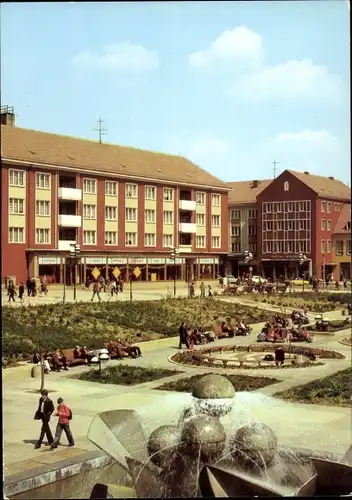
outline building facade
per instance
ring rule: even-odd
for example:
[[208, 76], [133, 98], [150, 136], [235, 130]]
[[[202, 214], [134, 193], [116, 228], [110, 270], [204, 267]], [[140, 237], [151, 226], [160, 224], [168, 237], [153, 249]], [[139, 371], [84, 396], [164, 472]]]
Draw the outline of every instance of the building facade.
[[[257, 195], [258, 221], [258, 255], [261, 262], [262, 273], [274, 280], [279, 277], [287, 279], [309, 275], [324, 279], [329, 274], [336, 274], [336, 263], [333, 258], [332, 245], [333, 236], [340, 216], [344, 206], [350, 206], [350, 188], [332, 177], [327, 178], [309, 174], [286, 170]], [[299, 254], [305, 255], [306, 259], [302, 266], [299, 262]]]
[[[241, 275], [251, 267], [254, 274], [258, 272], [259, 266], [257, 251], [258, 229], [258, 224], [257, 220], [258, 214], [256, 196], [272, 181], [268, 180], [254, 180], [252, 181], [242, 181], [229, 183], [231, 190], [229, 193], [229, 244], [228, 271], [235, 276]], [[249, 262], [245, 262], [245, 252], [247, 251], [253, 255], [253, 259]]]
[[[2, 282], [8, 276], [15, 277], [17, 283], [31, 277], [46, 274], [50, 281], [72, 283], [75, 274], [79, 282], [102, 275], [107, 278], [120, 276], [123, 280], [136, 279], [150, 281], [178, 278], [183, 280], [213, 278], [221, 273], [228, 250], [228, 186], [184, 158], [40, 132], [15, 127], [13, 111], [2, 115], [2, 162], [1, 175], [2, 197]], [[72, 243], [80, 244], [81, 250], [77, 266], [73, 266], [69, 256]], [[174, 258], [172, 253], [174, 248], [177, 252]]]
[[347, 205], [344, 205], [337, 223], [332, 240], [332, 259], [335, 264], [334, 275], [334, 279], [337, 280], [352, 279], [351, 245], [351, 207]]

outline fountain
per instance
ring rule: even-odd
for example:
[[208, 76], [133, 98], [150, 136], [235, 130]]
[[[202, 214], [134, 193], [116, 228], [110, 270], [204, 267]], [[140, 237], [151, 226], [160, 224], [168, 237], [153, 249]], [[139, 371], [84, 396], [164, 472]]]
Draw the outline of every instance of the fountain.
[[191, 400], [184, 394], [186, 402], [176, 423], [162, 425], [154, 429], [146, 440], [140, 416], [133, 410], [120, 410], [104, 412], [96, 416], [89, 429], [88, 438], [112, 457], [129, 473], [132, 482], [122, 485], [95, 484], [90, 498], [103, 498], [138, 497], [143, 498], [255, 496], [317, 496], [322, 495], [345, 496], [352, 493], [352, 445], [342, 459], [336, 456], [281, 446], [274, 431], [268, 426], [256, 421], [238, 424], [230, 415], [236, 404], [235, 388], [225, 377], [215, 374], [203, 376], [194, 388]]

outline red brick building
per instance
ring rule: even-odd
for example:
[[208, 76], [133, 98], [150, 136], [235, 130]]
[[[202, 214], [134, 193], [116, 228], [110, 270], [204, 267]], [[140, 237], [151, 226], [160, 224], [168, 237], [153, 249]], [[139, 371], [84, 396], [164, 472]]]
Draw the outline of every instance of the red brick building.
[[[186, 159], [181, 157], [124, 147], [15, 127], [14, 113], [11, 108], [2, 109], [1, 120], [2, 258], [2, 282], [6, 276], [14, 276], [17, 282], [31, 277], [45, 274], [57, 282], [63, 282], [64, 271], [68, 282], [72, 282], [74, 271], [68, 260], [70, 245], [75, 242], [81, 246], [80, 260], [76, 271], [80, 282], [97, 272], [106, 277], [118, 274], [126, 281], [138, 266], [141, 280], [167, 280], [176, 275], [178, 279], [213, 278], [222, 271], [223, 259], [228, 253], [228, 188], [224, 183]], [[175, 260], [171, 256], [173, 247], [180, 251]]]
[[[304, 273], [322, 278], [328, 274], [337, 274], [337, 264], [333, 259], [332, 244], [333, 236], [340, 216], [344, 206], [351, 204], [351, 195], [350, 188], [346, 185], [332, 177], [328, 178], [294, 171], [286, 170], [266, 187], [257, 196], [258, 224], [257, 232], [259, 236], [257, 241], [258, 257], [260, 261], [263, 274], [274, 279], [280, 276], [287, 278], [292, 278], [300, 276]], [[300, 252], [308, 258], [304, 265], [299, 267], [299, 256]]]

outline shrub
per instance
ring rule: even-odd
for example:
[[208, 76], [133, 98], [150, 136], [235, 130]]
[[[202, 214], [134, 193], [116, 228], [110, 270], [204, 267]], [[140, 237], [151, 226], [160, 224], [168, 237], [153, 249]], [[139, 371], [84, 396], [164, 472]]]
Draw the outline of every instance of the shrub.
[[101, 373], [95, 368], [90, 369], [90, 370], [74, 376], [72, 378], [93, 382], [97, 382], [105, 384], [127, 385], [128, 386], [140, 384], [183, 373], [179, 371], [159, 368], [148, 368], [125, 366], [119, 365], [117, 366], [108, 366], [107, 368], [103, 369]]

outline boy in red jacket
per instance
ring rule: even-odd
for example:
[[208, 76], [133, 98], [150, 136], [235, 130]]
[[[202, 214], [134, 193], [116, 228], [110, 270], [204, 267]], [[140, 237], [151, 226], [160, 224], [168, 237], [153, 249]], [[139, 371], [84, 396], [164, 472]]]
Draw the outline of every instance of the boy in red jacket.
[[70, 429], [69, 421], [70, 421], [72, 417], [72, 413], [70, 409], [64, 402], [63, 398], [59, 398], [57, 401], [58, 406], [57, 411], [54, 415], [59, 417], [59, 418], [55, 434], [54, 440], [51, 446], [51, 450], [57, 448], [61, 437], [62, 431], [66, 432], [65, 433], [70, 447], [74, 446], [74, 441], [72, 433]]

